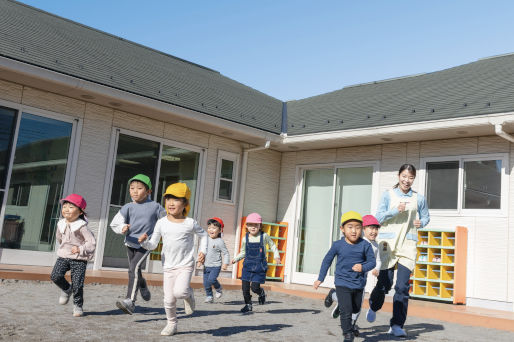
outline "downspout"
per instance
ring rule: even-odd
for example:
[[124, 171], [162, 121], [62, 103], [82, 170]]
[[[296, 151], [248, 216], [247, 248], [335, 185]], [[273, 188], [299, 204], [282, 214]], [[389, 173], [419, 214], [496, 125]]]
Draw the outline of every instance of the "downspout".
[[504, 124], [500, 123], [494, 125], [495, 129], [495, 134], [501, 137], [502, 138], [514, 143], [514, 137], [504, 131], [502, 125]]
[[[237, 224], [236, 227], [236, 236], [235, 240], [234, 251], [238, 250], [240, 237], [241, 224], [240, 218], [242, 217], [244, 204], [244, 196], [246, 181], [247, 168], [248, 156], [249, 152], [257, 151], [267, 149], [270, 147], [270, 140], [267, 140], [264, 146], [255, 147], [253, 148], [243, 149], [242, 167], [241, 174], [240, 188], [238, 200], [238, 207], [236, 219]], [[232, 278], [236, 280], [237, 274], [237, 264], [234, 264], [232, 271]]]

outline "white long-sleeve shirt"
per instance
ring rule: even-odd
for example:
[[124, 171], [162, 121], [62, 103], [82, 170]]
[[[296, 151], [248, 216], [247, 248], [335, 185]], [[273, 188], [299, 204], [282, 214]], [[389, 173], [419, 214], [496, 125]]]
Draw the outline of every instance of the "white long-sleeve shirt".
[[378, 243], [374, 240], [372, 241], [368, 240], [364, 235], [363, 239], [367, 241], [371, 244], [376, 261], [376, 265], [374, 269], [380, 271], [382, 263], [381, 256], [380, 258], [380, 253]]
[[141, 243], [142, 247], [148, 250], [154, 250], [157, 246], [162, 236], [163, 244], [161, 254], [163, 269], [170, 269], [174, 268], [194, 265], [195, 260], [194, 241], [194, 234], [199, 235], [199, 246], [198, 251], [206, 254], [207, 246], [207, 234], [201, 226], [193, 219], [188, 217], [181, 223], [176, 223], [169, 221], [167, 217], [163, 217], [157, 221], [153, 233], [149, 239]]

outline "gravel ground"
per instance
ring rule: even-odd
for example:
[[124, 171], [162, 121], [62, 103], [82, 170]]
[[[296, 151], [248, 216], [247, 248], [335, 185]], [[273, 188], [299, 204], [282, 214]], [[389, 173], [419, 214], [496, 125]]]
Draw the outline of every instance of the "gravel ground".
[[[11, 341], [159, 341], [167, 340], [188, 341], [275, 341], [342, 341], [339, 321], [331, 318], [330, 309], [326, 309], [321, 301], [291, 296], [279, 293], [269, 293], [267, 305], [254, 305], [254, 313], [243, 315], [238, 310], [243, 306], [241, 291], [225, 291], [223, 297], [214, 304], [203, 303], [205, 296], [202, 290], [195, 290], [197, 308], [193, 316], [184, 316], [182, 300], [178, 304], [178, 333], [171, 337], [160, 337], [160, 331], [166, 324], [165, 314], [162, 305], [162, 287], [151, 287], [152, 299], [148, 302], [138, 301], [135, 315], [124, 315], [114, 304], [118, 298], [122, 298], [126, 288], [122, 286], [93, 284], [85, 285], [85, 317], [77, 318], [72, 316], [72, 303], [62, 306], [58, 304], [59, 289], [49, 282], [0, 280], [0, 340]], [[371, 326], [362, 316], [358, 321], [362, 335], [354, 341], [411, 340], [424, 341], [484, 341], [492, 339], [496, 341], [514, 341], [514, 333], [476, 327], [471, 327], [439, 321], [409, 317], [406, 326], [409, 337], [400, 339], [387, 335], [389, 314], [379, 312], [375, 323]]]

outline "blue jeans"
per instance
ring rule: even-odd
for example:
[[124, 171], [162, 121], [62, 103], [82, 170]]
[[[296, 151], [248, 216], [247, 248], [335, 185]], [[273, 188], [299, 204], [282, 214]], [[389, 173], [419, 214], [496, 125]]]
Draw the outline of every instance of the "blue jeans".
[[217, 278], [221, 270], [220, 266], [216, 267], [206, 267], [204, 268], [203, 277], [203, 282], [207, 297], [208, 296], [213, 296], [212, 285], [217, 290], [221, 288], [221, 284], [218, 282]]
[[[410, 284], [409, 283], [411, 272], [408, 268], [398, 263], [397, 266], [397, 277], [395, 287], [395, 293], [393, 299], [393, 315], [390, 321], [390, 325], [399, 325], [402, 329], [408, 315], [407, 314]], [[385, 296], [391, 288], [393, 283], [395, 267], [385, 270], [381, 270], [379, 274], [377, 284], [371, 293], [369, 301], [370, 307], [375, 312], [381, 309], [384, 302]]]

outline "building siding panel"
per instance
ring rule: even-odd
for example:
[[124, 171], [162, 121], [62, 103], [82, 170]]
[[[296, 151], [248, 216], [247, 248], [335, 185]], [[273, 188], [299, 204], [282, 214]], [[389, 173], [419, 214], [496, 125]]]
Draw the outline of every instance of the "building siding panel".
[[17, 103], [21, 103], [22, 97], [23, 86], [18, 84], [14, 83], [8, 81], [0, 80], [0, 99], [1, 99]]
[[25, 86], [23, 89], [22, 102], [25, 105], [63, 114], [67, 114], [76, 117], [83, 118], [85, 110], [85, 102], [68, 97], [44, 91]]

